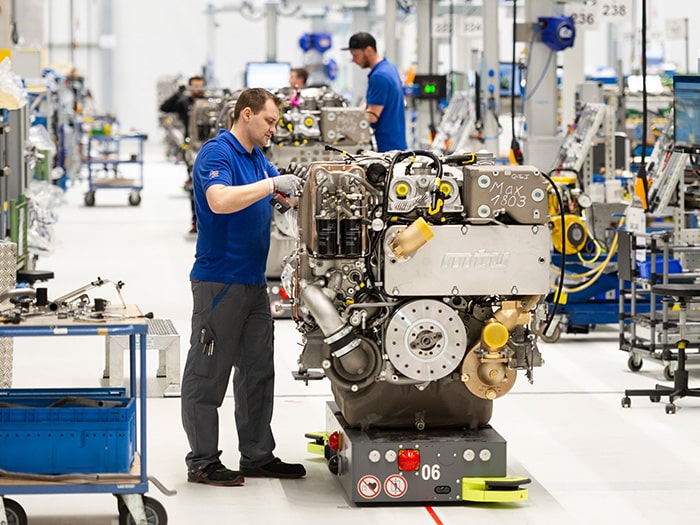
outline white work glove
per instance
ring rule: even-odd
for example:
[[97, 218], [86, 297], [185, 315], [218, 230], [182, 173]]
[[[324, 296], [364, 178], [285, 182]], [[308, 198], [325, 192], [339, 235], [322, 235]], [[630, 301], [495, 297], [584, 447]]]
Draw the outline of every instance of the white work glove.
[[304, 180], [306, 173], [307, 169], [305, 165], [294, 163], [296, 162], [291, 162], [284, 170], [279, 173], [286, 174], [292, 174]]
[[302, 179], [296, 175], [292, 174], [285, 174], [270, 178], [271, 182], [272, 180], [274, 192], [294, 196], [300, 191], [302, 184]]

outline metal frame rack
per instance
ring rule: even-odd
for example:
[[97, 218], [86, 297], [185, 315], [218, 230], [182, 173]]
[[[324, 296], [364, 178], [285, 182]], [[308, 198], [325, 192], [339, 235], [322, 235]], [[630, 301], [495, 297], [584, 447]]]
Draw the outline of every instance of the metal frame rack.
[[615, 171], [615, 107], [610, 105], [595, 103], [586, 103], [577, 118], [573, 132], [568, 134], [560, 148], [558, 154], [552, 167], [552, 171], [561, 170], [573, 170], [580, 173], [584, 187], [589, 187], [593, 180], [593, 161], [592, 157], [593, 147], [599, 139], [599, 131], [602, 131], [605, 148], [605, 158], [606, 178], [613, 178]]
[[[629, 353], [628, 368], [635, 372], [641, 370], [644, 356], [664, 362], [664, 377], [670, 381], [677, 365], [677, 343], [679, 339], [678, 314], [670, 297], [660, 297], [653, 293], [652, 287], [657, 284], [688, 283], [700, 278], [700, 273], [690, 272], [674, 272], [674, 257], [683, 254], [700, 253], [700, 246], [673, 244], [671, 232], [648, 234], [621, 232], [619, 275], [620, 279], [620, 298], [619, 349]], [[686, 354], [688, 361], [700, 358], [700, 318], [696, 312], [688, 312], [688, 322], [685, 336], [689, 343], [687, 348], [692, 351]], [[649, 304], [654, 305], [648, 313], [640, 312], [638, 305], [639, 296], [648, 294]], [[642, 255], [650, 271], [643, 277], [637, 267], [637, 255]]]
[[[147, 134], [139, 133], [122, 133], [114, 135], [97, 135], [91, 134], [88, 138], [86, 161], [89, 188], [84, 198], [85, 206], [91, 206], [95, 205], [95, 192], [99, 189], [126, 189], [131, 190], [128, 199], [129, 204], [133, 206], [139, 205], [141, 201], [140, 192], [143, 188], [143, 172], [144, 142], [147, 138]], [[137, 166], [136, 177], [124, 177], [119, 172], [119, 167], [128, 164]], [[129, 158], [123, 157], [122, 143], [127, 141], [136, 142], [136, 152], [130, 154]]]
[[[129, 336], [130, 372], [128, 395], [136, 402], [138, 397], [139, 415], [136, 419], [135, 425], [137, 440], [134, 463], [129, 473], [108, 473], [91, 476], [77, 475], [75, 479], [67, 479], [72, 475], [66, 474], [55, 478], [51, 476], [34, 476], [17, 473], [4, 473], [0, 478], [0, 523], [7, 523], [6, 510], [13, 514], [15, 525], [26, 525], [26, 514], [16, 501], [4, 498], [10, 495], [25, 494], [110, 493], [118, 497], [119, 525], [155, 523], [167, 525], [167, 515], [162, 505], [154, 499], [143, 495], [149, 490], [149, 479], [147, 472], [146, 389], [146, 337], [148, 326], [144, 319], [135, 319], [141, 315], [137, 307], [127, 305], [127, 309], [120, 312], [121, 318], [100, 323], [61, 319], [54, 315], [32, 317], [16, 325], [0, 325], [0, 337], [61, 336]], [[136, 340], [139, 336], [139, 381], [136, 380]], [[173, 494], [154, 479], [150, 478], [159, 489], [168, 495]]]

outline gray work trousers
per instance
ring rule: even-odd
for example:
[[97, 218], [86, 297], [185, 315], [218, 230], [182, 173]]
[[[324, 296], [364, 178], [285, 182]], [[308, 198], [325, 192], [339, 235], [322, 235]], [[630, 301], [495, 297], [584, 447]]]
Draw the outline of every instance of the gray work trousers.
[[270, 424], [273, 410], [274, 384], [274, 334], [268, 294], [265, 285], [230, 284], [192, 280], [191, 285], [193, 297], [192, 333], [181, 386], [181, 407], [182, 421], [191, 449], [185, 458], [189, 471], [195, 471], [219, 460], [219, 408], [222, 404], [233, 368], [234, 413], [238, 437], [241, 467], [257, 467], [273, 460], [275, 443]]

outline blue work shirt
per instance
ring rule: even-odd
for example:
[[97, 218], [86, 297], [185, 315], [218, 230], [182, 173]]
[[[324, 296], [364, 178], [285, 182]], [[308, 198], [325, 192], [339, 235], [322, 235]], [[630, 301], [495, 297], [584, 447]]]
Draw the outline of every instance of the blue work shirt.
[[206, 189], [215, 184], [230, 186], [245, 185], [280, 174], [257, 146], [249, 154], [229, 130], [224, 129], [202, 146], [196, 158], [193, 169], [193, 188], [198, 232], [194, 265], [189, 278], [206, 281], [242, 284], [266, 284], [266, 263], [269, 250], [272, 207], [269, 198], [264, 198], [239, 211], [226, 214], [215, 214], [210, 208], [206, 199]]
[[368, 78], [368, 86], [366, 99], [367, 105], [378, 105], [383, 107], [379, 120], [373, 124], [378, 151], [382, 152], [394, 150], [407, 150], [405, 113], [402, 81], [395, 65], [384, 58], [371, 69]]

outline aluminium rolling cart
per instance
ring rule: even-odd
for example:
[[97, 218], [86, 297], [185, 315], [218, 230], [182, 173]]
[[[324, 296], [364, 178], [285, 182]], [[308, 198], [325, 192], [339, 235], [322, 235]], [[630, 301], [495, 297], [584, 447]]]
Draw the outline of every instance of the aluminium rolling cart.
[[[131, 414], [135, 414], [135, 406], [138, 401], [139, 417], [133, 416], [133, 425], [124, 432], [114, 432], [110, 430], [85, 431], [78, 429], [75, 434], [112, 435], [125, 436], [127, 440], [133, 438], [134, 443], [116, 443], [117, 447], [133, 448], [133, 464], [129, 463], [124, 470], [129, 472], [99, 472], [83, 475], [70, 473], [57, 476], [4, 473], [0, 478], [0, 523], [11, 525], [27, 525], [26, 513], [17, 502], [5, 497], [20, 494], [110, 493], [118, 497], [119, 525], [167, 525], [167, 515], [163, 506], [156, 500], [144, 495], [149, 490], [149, 479], [147, 473], [146, 400], [146, 337], [148, 325], [136, 306], [127, 305], [126, 309], [119, 307], [108, 308], [108, 312], [117, 314], [113, 317], [107, 317], [105, 322], [82, 321], [71, 318], [59, 319], [57, 315], [46, 315], [30, 317], [18, 324], [0, 325], [0, 337], [57, 336], [116, 336], [125, 335], [129, 337], [130, 368], [129, 389], [125, 402], [131, 405]], [[28, 416], [21, 426], [27, 438], [41, 436], [46, 444], [51, 444], [50, 433]], [[156, 480], [149, 478], [164, 494], [173, 495]], [[138, 354], [139, 380], [136, 380], [137, 365], [136, 336], [140, 337]], [[75, 389], [74, 392], [94, 394], [100, 389]], [[0, 434], [9, 427], [5, 419], [0, 419]], [[37, 423], [34, 431], [26, 430], [27, 424]], [[66, 451], [53, 451], [54, 456], [66, 455]], [[63, 408], [50, 408], [42, 410], [70, 410]], [[58, 439], [59, 430], [55, 430], [53, 439]], [[103, 448], [116, 445], [112, 441]]]
[[[143, 172], [144, 142], [147, 138], [146, 134], [134, 132], [109, 135], [100, 135], [92, 134], [88, 137], [86, 161], [89, 188], [84, 198], [85, 206], [91, 206], [95, 205], [95, 192], [99, 189], [123, 189], [130, 190], [128, 201], [130, 205], [135, 206], [139, 205], [141, 201], [140, 192], [143, 188]], [[121, 172], [122, 167], [131, 165], [131, 173]]]

